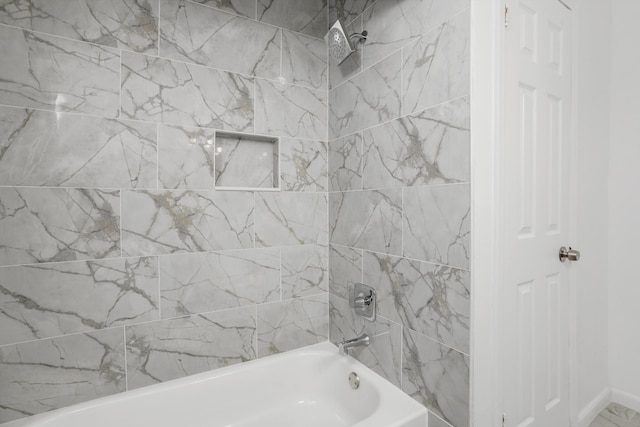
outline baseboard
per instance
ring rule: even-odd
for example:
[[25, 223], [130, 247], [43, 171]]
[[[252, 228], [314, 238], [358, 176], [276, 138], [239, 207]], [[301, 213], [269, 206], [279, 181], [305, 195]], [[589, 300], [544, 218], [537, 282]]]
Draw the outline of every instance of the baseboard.
[[612, 392], [609, 387], [605, 387], [602, 391], [597, 394], [579, 413], [577, 427], [588, 427], [597, 416], [612, 400]]
[[611, 401], [617, 403], [618, 403], [638, 412], [640, 412], [640, 396], [636, 396], [618, 389], [612, 387], [611, 392]]

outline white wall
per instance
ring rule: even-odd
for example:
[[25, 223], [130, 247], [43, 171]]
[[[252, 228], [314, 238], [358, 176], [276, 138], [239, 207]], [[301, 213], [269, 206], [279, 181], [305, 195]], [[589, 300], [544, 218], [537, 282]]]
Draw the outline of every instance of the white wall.
[[[611, 122], [609, 167], [610, 171], [609, 190], [610, 247], [609, 256], [609, 374], [611, 387], [639, 398], [636, 404], [640, 405], [640, 339], [637, 334], [640, 323], [640, 175], [640, 64], [640, 0], [613, 0], [611, 54]], [[603, 52], [594, 49], [594, 60]], [[600, 169], [595, 169], [593, 175], [600, 175]]]
[[607, 225], [608, 206], [606, 202], [608, 195], [609, 86], [610, 4], [601, 0], [580, 0], [575, 11], [578, 15], [577, 50], [576, 55], [577, 77], [576, 81], [577, 101], [575, 108], [577, 113], [578, 171], [578, 190], [577, 237], [574, 247], [581, 251], [581, 260], [575, 265], [577, 322], [577, 411], [581, 412], [605, 393], [608, 384], [607, 357], [607, 251], [608, 238]]

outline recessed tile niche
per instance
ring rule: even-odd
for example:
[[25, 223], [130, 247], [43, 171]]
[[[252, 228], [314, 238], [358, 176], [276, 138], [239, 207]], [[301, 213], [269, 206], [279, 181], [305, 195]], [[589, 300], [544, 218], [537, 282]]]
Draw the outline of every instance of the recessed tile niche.
[[248, 189], [266, 191], [279, 191], [279, 139], [275, 137], [223, 131], [217, 131], [215, 137], [215, 189]]

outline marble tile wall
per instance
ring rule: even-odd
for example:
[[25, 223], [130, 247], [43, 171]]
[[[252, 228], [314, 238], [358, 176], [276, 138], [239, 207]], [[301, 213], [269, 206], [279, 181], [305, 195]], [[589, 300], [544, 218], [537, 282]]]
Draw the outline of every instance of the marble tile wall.
[[[354, 356], [429, 408], [429, 426], [469, 427], [470, 309], [471, 292], [469, 268], [470, 212], [469, 178], [470, 128], [469, 105], [469, 0], [329, 0], [330, 22], [340, 17], [351, 31], [368, 30], [369, 40], [342, 64], [329, 63], [329, 267], [330, 341], [335, 342], [367, 333], [373, 338], [370, 346], [352, 351]], [[348, 304], [348, 289], [357, 281], [373, 286], [378, 293], [378, 317], [373, 323], [354, 316]]]
[[[329, 329], [328, 134], [328, 70], [326, 45], [322, 39], [327, 28], [328, 6], [326, 0], [289, 1], [285, 0], [7, 0], [0, 3], [0, 323], [0, 423], [88, 400], [328, 340]], [[216, 130], [263, 134], [280, 137], [280, 192], [214, 190], [216, 156], [212, 142]]]

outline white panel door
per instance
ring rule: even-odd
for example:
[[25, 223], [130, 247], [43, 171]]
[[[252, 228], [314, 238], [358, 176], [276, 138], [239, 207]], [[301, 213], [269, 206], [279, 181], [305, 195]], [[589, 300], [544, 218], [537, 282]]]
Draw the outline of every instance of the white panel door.
[[505, 426], [569, 427], [569, 380], [568, 357], [569, 335], [569, 262], [561, 263], [558, 257], [559, 247], [570, 245], [569, 222], [571, 99], [571, 11], [558, 0], [509, 0], [508, 26], [506, 33], [505, 113], [504, 176], [504, 203], [502, 239], [503, 254], [504, 358], [503, 386]]

